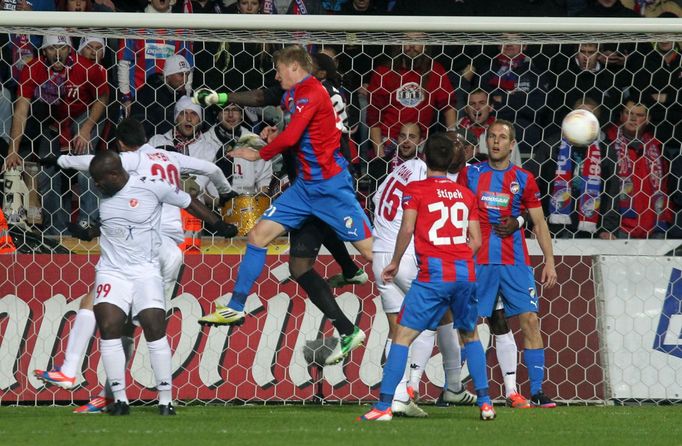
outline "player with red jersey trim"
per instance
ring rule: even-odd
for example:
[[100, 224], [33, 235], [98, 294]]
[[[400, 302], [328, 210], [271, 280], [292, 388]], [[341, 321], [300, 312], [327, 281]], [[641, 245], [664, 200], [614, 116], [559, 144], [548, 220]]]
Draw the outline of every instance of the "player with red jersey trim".
[[[514, 125], [508, 121], [498, 120], [488, 128], [487, 140], [489, 151], [489, 161], [465, 168], [458, 177], [458, 182], [470, 188], [478, 196], [483, 240], [482, 246], [476, 257], [476, 272], [479, 288], [479, 315], [490, 319], [495, 308], [498, 298], [502, 299], [507, 318], [518, 315], [525, 342], [524, 360], [528, 369], [532, 395], [530, 405], [549, 408], [557, 405], [542, 392], [542, 384], [544, 377], [544, 351], [538, 317], [539, 305], [533, 273], [523, 231], [514, 232], [510, 236], [501, 238], [494, 228], [509, 217], [517, 218], [523, 210], [527, 210], [533, 222], [539, 245], [543, 252], [545, 259], [541, 280], [544, 285], [551, 287], [557, 282], [550, 234], [539, 199], [540, 195], [535, 179], [531, 173], [512, 164], [510, 160], [515, 140]], [[529, 407], [527, 403], [517, 406], [512, 402], [512, 407]], [[513, 400], [517, 395], [506, 395]], [[514, 369], [516, 360], [512, 358]]]

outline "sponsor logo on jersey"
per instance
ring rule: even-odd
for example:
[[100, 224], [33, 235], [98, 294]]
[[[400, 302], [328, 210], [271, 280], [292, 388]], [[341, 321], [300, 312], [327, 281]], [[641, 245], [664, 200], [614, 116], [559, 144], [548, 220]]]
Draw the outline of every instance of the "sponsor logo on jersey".
[[137, 199], [133, 198], [134, 199], [130, 199], [129, 204], [129, 205], [131, 208], [135, 208], [139, 205], [139, 201]]
[[510, 201], [510, 197], [507, 193], [503, 193], [488, 191], [484, 191], [480, 199], [484, 204], [487, 209], [504, 209], [508, 207]]

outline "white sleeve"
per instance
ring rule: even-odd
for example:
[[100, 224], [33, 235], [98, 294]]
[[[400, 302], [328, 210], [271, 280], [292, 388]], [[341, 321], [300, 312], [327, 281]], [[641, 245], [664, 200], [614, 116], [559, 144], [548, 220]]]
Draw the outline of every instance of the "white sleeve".
[[128, 172], [137, 172], [139, 167], [140, 162], [140, 158], [139, 153], [135, 152], [124, 152], [120, 154], [121, 162], [124, 170]]
[[256, 188], [258, 192], [265, 187], [269, 187], [272, 179], [273, 174], [272, 161], [270, 160], [266, 161], [262, 160], [260, 161], [264, 161], [263, 165], [262, 165], [260, 170], [257, 175], [256, 184]]
[[220, 194], [228, 193], [232, 191], [232, 188], [225, 176], [218, 166], [211, 162], [178, 153], [171, 153], [180, 167], [181, 174], [185, 174], [206, 176], [213, 183]]
[[67, 155], [63, 155], [58, 157], [57, 162], [60, 167], [64, 169], [74, 169], [80, 171], [88, 171], [91, 160], [94, 158], [94, 155], [81, 155], [77, 156]]
[[169, 204], [183, 209], [188, 207], [192, 200], [191, 196], [178, 187], [158, 178], [153, 178], [148, 180], [150, 189], [156, 194], [160, 202]]

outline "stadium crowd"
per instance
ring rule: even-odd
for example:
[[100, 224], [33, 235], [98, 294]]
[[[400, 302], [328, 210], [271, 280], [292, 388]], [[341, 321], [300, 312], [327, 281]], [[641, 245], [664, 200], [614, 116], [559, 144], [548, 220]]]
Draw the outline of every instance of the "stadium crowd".
[[[378, 185], [395, 167], [420, 154], [424, 139], [435, 130], [456, 130], [466, 142], [469, 162], [487, 159], [486, 131], [495, 118], [514, 122], [517, 138], [511, 161], [535, 174], [552, 235], [561, 238], [682, 238], [682, 132], [678, 124], [682, 115], [682, 50], [677, 42], [603, 44], [586, 41], [580, 44], [427, 46], [412, 44], [393, 46], [353, 45], [308, 45], [308, 50], [315, 55], [313, 75], [325, 83], [335, 104], [350, 153], [358, 198], [371, 216], [371, 197]], [[17, 207], [3, 206], [9, 224], [23, 221], [49, 235], [68, 235], [76, 224], [85, 229], [97, 223], [98, 196], [89, 174], [61, 171], [51, 159], [64, 153], [83, 154], [113, 147], [113, 128], [126, 115], [141, 120], [152, 145], [216, 163], [239, 194], [275, 196], [288, 186], [282, 160], [237, 161], [225, 155], [236, 146], [257, 146], [258, 134], [274, 125], [281, 130], [287, 121], [278, 102], [272, 55], [282, 45], [254, 43], [108, 39], [98, 36], [74, 37], [57, 32], [48, 36], [5, 34], [0, 42], [0, 149], [6, 173], [24, 166], [24, 180], [36, 187], [39, 196], [21, 216], [11, 214]], [[675, 1], [581, 0], [443, 1], [359, 0], [240, 0], [227, 5], [215, 0], [124, 0], [3, 0], [3, 10], [204, 14], [484, 15], [557, 16], [633, 17], [642, 16], [682, 16], [682, 9]], [[590, 109], [602, 123], [602, 136], [589, 147], [573, 147], [561, 138], [560, 125], [564, 116], [576, 107]], [[218, 207], [217, 194], [205, 177], [183, 180], [184, 189]], [[189, 99], [199, 90], [228, 91], [227, 106], [204, 109]]]

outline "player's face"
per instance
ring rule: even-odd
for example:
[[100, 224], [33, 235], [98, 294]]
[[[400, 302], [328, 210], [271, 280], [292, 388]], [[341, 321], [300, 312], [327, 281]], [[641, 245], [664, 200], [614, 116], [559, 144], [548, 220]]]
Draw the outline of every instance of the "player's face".
[[298, 63], [294, 62], [287, 64], [281, 62], [277, 64], [276, 71], [276, 80], [280, 82], [282, 89], [287, 90], [291, 89], [297, 82], [299, 67]]
[[239, 126], [242, 122], [242, 114], [241, 110], [235, 107], [228, 107], [222, 111], [221, 116], [223, 122], [225, 127], [229, 129], [233, 129]]
[[182, 135], [186, 137], [193, 137], [198, 127], [201, 123], [201, 118], [195, 111], [191, 110], [184, 110], [178, 115], [177, 122], [177, 129], [180, 133]]
[[476, 124], [482, 125], [488, 118], [491, 112], [491, 108], [488, 103], [488, 97], [485, 92], [471, 94], [468, 99], [468, 103], [466, 107], [466, 112], [469, 118]]
[[260, 0], [238, 0], [238, 9], [240, 13], [245, 14], [257, 14], [260, 9]]
[[581, 44], [578, 51], [577, 58], [579, 66], [581, 70], [590, 70], [595, 68], [598, 60], [598, 46], [595, 44]]
[[470, 160], [474, 157], [475, 153], [475, 148], [473, 145], [469, 144], [464, 144], [464, 157], [465, 161], [469, 161]]
[[489, 158], [493, 161], [503, 161], [510, 158], [512, 148], [515, 141], [510, 138], [510, 129], [508, 129], [507, 125], [499, 124], [493, 124], [487, 131], [487, 136], [486, 140], [489, 152]]
[[98, 64], [102, 58], [104, 54], [104, 47], [101, 43], [97, 42], [90, 42], [81, 50], [80, 54], [84, 57]]
[[175, 90], [179, 90], [185, 86], [187, 78], [187, 74], [182, 72], [174, 73], [169, 75], [165, 77], [166, 82], [171, 89]]
[[398, 137], [398, 148], [400, 157], [404, 159], [416, 157], [417, 147], [421, 138], [419, 128], [414, 126], [403, 126]]
[[640, 133], [648, 123], [648, 115], [646, 107], [640, 105], [636, 105], [632, 102], [628, 102], [625, 109], [622, 113], [621, 117], [623, 121], [624, 130], [631, 135], [639, 135]]
[[53, 69], [57, 71], [61, 71], [64, 67], [65, 62], [70, 52], [71, 48], [67, 45], [53, 45], [45, 48], [43, 50], [49, 66]]

